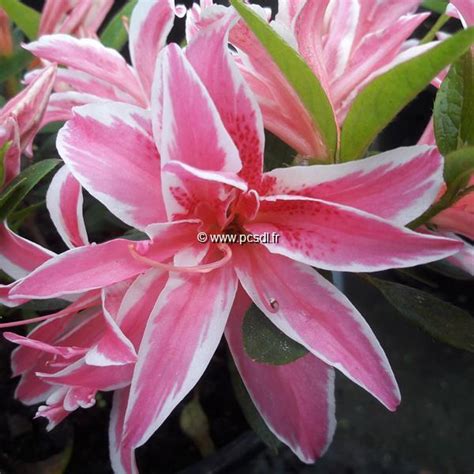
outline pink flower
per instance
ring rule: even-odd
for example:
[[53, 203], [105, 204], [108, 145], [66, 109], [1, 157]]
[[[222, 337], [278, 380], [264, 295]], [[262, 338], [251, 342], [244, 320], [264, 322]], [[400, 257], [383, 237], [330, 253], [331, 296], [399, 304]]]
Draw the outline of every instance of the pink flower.
[[[263, 173], [263, 126], [259, 108], [227, 52], [228, 18], [197, 35], [184, 53], [175, 45], [167, 46], [160, 55], [152, 84], [151, 111], [126, 103], [98, 103], [75, 108], [72, 118], [58, 134], [58, 150], [76, 180], [123, 221], [148, 234], [149, 239], [136, 242], [120, 239], [73, 249], [46, 262], [12, 289], [13, 298], [46, 298], [96, 290], [136, 277], [136, 289], [125, 306], [143, 305], [149, 310], [136, 312], [136, 320], [145, 327], [130, 385], [115, 392], [110, 431], [112, 464], [116, 472], [136, 472], [133, 450], [144, 443], [199, 380], [224, 333], [251, 397], [272, 431], [305, 462], [312, 462], [326, 450], [334, 431], [333, 367], [337, 368], [392, 410], [399, 404], [399, 390], [387, 360], [371, 329], [351, 302], [311, 267], [344, 271], [372, 271], [420, 264], [453, 254], [461, 245], [451, 240], [418, 234], [402, 227], [429, 207], [442, 185], [442, 160], [430, 147], [423, 146], [401, 149], [349, 164], [287, 168]], [[241, 321], [251, 299], [281, 331], [307, 348], [310, 354], [285, 367], [253, 363], [242, 350]], [[278, 232], [279, 242], [249, 245], [200, 243], [195, 239], [199, 231], [217, 235], [259, 233]], [[153, 288], [147, 290], [139, 280], [146, 280]]]
[[45, 4], [42, 11], [39, 28], [39, 36], [54, 33], [64, 33], [79, 37], [93, 37], [102, 23], [113, 4], [113, 0], [46, 0]]
[[[360, 91], [374, 78], [400, 62], [406, 60], [423, 51], [432, 45], [414, 46], [408, 47], [406, 41], [413, 32], [427, 17], [428, 13], [414, 14], [421, 0], [395, 1], [365, 0], [280, 0], [276, 17], [270, 24], [306, 61], [323, 86], [333, 106], [338, 125], [341, 125], [352, 102]], [[326, 155], [319, 131], [301, 102], [271, 58], [244, 24], [240, 22], [230, 33], [230, 42], [239, 51], [235, 58], [241, 71], [257, 98], [263, 114], [265, 127], [291, 146], [302, 156], [320, 159]], [[223, 7], [211, 6], [206, 1], [201, 8], [196, 4], [187, 16], [187, 32], [188, 38], [223, 14]], [[257, 12], [265, 13], [254, 6]]]
[[[160, 0], [156, 1], [140, 0], [134, 9], [131, 17], [129, 31], [129, 48], [133, 66], [129, 66], [118, 52], [102, 45], [97, 39], [87, 38], [78, 39], [64, 34], [46, 35], [24, 47], [44, 61], [54, 62], [68, 67], [58, 69], [54, 86], [55, 91], [50, 97], [42, 122], [41, 127], [51, 122], [66, 120], [72, 117], [72, 108], [79, 105], [113, 100], [148, 108], [154, 64], [158, 53], [164, 45], [173, 24], [175, 9], [170, 0]], [[56, 228], [68, 247], [78, 246], [88, 242], [82, 215], [82, 188], [65, 166], [55, 176], [47, 196], [47, 206]], [[42, 71], [36, 70], [26, 76], [27, 83], [35, 79]], [[75, 9], [83, 8], [82, 4], [90, 6], [90, 1], [77, 3]], [[46, 6], [51, 9], [57, 4], [52, 2]]]
[[452, 0], [449, 4], [447, 10], [447, 14], [460, 19], [462, 23], [464, 28], [474, 25], [474, 4], [473, 0]]
[[[50, 66], [42, 71], [25, 89], [6, 103], [0, 111], [0, 150], [4, 148], [3, 165], [4, 169], [3, 178], [0, 182], [0, 192], [20, 173], [20, 163], [21, 153], [38, 130], [49, 96], [55, 76], [56, 66]], [[54, 254], [36, 244], [13, 233], [4, 222], [0, 222], [0, 269], [13, 278], [19, 279], [50, 258]], [[10, 300], [8, 293], [12, 285], [0, 285], [0, 303], [9, 306], [15, 306], [25, 301], [19, 300]]]

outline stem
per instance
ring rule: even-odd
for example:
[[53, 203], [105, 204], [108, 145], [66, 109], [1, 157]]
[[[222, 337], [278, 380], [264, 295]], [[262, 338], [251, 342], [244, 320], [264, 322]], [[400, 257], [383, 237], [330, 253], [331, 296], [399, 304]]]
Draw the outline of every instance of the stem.
[[438, 32], [447, 22], [450, 18], [447, 14], [443, 14], [437, 20], [429, 31], [420, 42], [420, 44], [424, 44], [428, 43], [433, 40]]

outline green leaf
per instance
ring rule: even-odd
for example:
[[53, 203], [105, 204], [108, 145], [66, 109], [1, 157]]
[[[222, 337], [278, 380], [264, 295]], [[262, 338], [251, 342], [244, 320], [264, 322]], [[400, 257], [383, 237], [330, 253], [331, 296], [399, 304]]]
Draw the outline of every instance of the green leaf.
[[[456, 150], [446, 155], [444, 169], [444, 178], [449, 188], [456, 186], [463, 187], [469, 178], [470, 174], [474, 172], [474, 146], [467, 147]], [[465, 183], [459, 183], [460, 180], [465, 181]]]
[[253, 304], [245, 315], [242, 328], [244, 349], [250, 358], [256, 362], [277, 365], [281, 365], [290, 363], [309, 353], [305, 348], [293, 340], [289, 338], [282, 332]]
[[31, 41], [37, 37], [40, 20], [40, 15], [37, 11], [17, 0], [0, 0], [0, 7], [3, 8], [9, 17]]
[[424, 0], [422, 4], [422, 7], [440, 14], [443, 14], [446, 10], [448, 4], [448, 0]]
[[435, 338], [460, 349], [474, 352], [474, 319], [469, 313], [458, 307], [437, 298], [426, 292], [403, 285], [383, 280], [368, 275], [364, 277], [376, 287], [395, 308], [406, 318], [426, 331]]
[[437, 46], [416, 57], [402, 63], [396, 66], [372, 81], [360, 92], [354, 101], [343, 124], [341, 135], [341, 161], [347, 161], [362, 158], [366, 150], [380, 131], [393, 120], [396, 115], [429, 84], [436, 74], [466, 52], [474, 40], [474, 27], [457, 33]]
[[128, 39], [128, 34], [123, 24], [122, 17], [130, 17], [132, 11], [139, 0], [129, 0], [117, 13], [109, 23], [100, 36], [101, 41], [105, 46], [113, 48], [120, 51]]
[[46, 202], [43, 199], [43, 201], [33, 204], [25, 208], [16, 211], [11, 213], [8, 217], [8, 223], [9, 227], [13, 232], [17, 232], [19, 228], [20, 228], [24, 221], [34, 214], [40, 209], [44, 207]]
[[34, 57], [28, 51], [23, 49], [20, 49], [10, 56], [6, 57], [0, 57], [0, 83], [4, 82], [9, 78], [17, 75], [21, 73], [27, 66], [31, 61]]
[[265, 444], [271, 448], [275, 452], [281, 447], [281, 443], [270, 430], [256, 408], [239, 374], [232, 357], [229, 357], [229, 369], [232, 383], [237, 400], [241, 408], [245, 418], [250, 426]]
[[337, 128], [332, 107], [324, 90], [317, 78], [301, 56], [289, 45], [261, 18], [250, 8], [240, 0], [230, 0], [232, 4], [272, 58], [298, 96], [310, 115], [316, 127], [320, 132], [328, 152], [326, 157], [331, 159], [336, 155], [337, 141]]
[[474, 60], [470, 51], [465, 54], [451, 67], [436, 96], [433, 113], [436, 142], [439, 150], [444, 156], [451, 152], [468, 145], [474, 145]]
[[6, 218], [10, 213], [14, 211], [24, 198], [33, 188], [37, 183], [57, 166], [62, 161], [57, 159], [47, 159], [34, 164], [26, 169], [16, 177], [0, 195], [0, 219], [2, 220]]

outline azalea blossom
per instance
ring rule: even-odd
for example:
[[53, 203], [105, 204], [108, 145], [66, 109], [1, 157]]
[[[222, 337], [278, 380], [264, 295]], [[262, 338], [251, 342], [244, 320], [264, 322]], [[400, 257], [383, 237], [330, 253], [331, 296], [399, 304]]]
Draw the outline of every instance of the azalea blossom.
[[[434, 43], [419, 46], [406, 42], [411, 34], [427, 17], [430, 13], [415, 13], [420, 4], [420, 0], [396, 1], [384, 0], [279, 0], [277, 17], [269, 23], [305, 60], [325, 90], [333, 107], [337, 123], [341, 125], [352, 102], [360, 91], [376, 77], [402, 61], [407, 60], [431, 47]], [[248, 83], [256, 95], [264, 117], [265, 127], [291, 146], [302, 156], [323, 160], [327, 155], [318, 129], [300, 100], [269, 55], [250, 30], [241, 21], [231, 32], [230, 41], [237, 50], [235, 60]], [[187, 35], [189, 39], [200, 29], [224, 14], [225, 8], [208, 2], [201, 2], [201, 6], [195, 4], [187, 17]], [[254, 5], [255, 11], [268, 18], [265, 12]]]
[[[270, 429], [305, 462], [313, 462], [329, 445], [335, 428], [333, 366], [374, 395], [389, 409], [394, 411], [400, 400], [399, 390], [383, 350], [357, 309], [312, 267], [342, 271], [372, 271], [416, 265], [449, 256], [461, 247], [457, 241], [414, 233], [403, 226], [429, 207], [442, 185], [442, 159], [431, 147], [424, 146], [399, 149], [360, 161], [339, 165], [295, 167], [263, 173], [263, 122], [257, 102], [227, 53], [228, 17], [199, 33], [184, 51], [171, 44], [160, 53], [152, 81], [151, 110], [121, 102], [94, 103], [77, 108], [58, 136], [57, 149], [75, 179], [122, 221], [148, 234], [148, 239], [135, 242], [123, 238], [75, 248], [49, 260], [16, 285], [10, 293], [13, 298], [48, 298], [92, 291], [133, 280], [126, 307], [142, 304], [150, 310], [135, 313], [144, 329], [130, 385], [115, 391], [110, 430], [112, 464], [116, 472], [137, 472], [133, 450], [144, 443], [199, 380], [225, 332], [234, 359], [251, 396]], [[308, 355], [284, 367], [254, 363], [243, 351], [240, 322], [251, 300], [279, 329], [310, 351]], [[238, 245], [199, 243], [196, 234], [261, 233], [278, 232], [278, 243]], [[144, 292], [141, 280], [154, 287]]]
[[113, 5], [113, 0], [46, 0], [41, 15], [39, 27], [39, 36], [54, 33], [64, 33], [79, 37], [94, 37], [98, 29]]

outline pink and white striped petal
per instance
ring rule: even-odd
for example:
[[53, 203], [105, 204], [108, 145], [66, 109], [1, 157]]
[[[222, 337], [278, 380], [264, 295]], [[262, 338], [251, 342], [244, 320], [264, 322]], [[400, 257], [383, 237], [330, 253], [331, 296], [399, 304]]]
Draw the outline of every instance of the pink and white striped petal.
[[26, 147], [33, 138], [38, 129], [52, 89], [56, 72], [56, 65], [51, 65], [44, 69], [26, 88], [5, 104], [5, 105], [0, 111], [0, 122], [2, 122], [11, 116], [16, 120], [18, 126], [21, 146], [22, 151]]
[[343, 74], [348, 64], [353, 47], [360, 16], [360, 2], [357, 0], [340, 0], [331, 3], [326, 14], [328, 23], [327, 27], [329, 31], [324, 46], [323, 54], [326, 73], [333, 80]]
[[119, 472], [129, 474], [137, 474], [138, 472], [135, 460], [133, 448], [123, 449], [122, 440], [125, 415], [128, 403], [130, 388], [127, 387], [114, 391], [112, 408], [110, 416], [109, 433], [109, 452], [112, 468], [115, 472]]
[[267, 194], [280, 194], [297, 195], [324, 200], [352, 207], [386, 219], [395, 224], [405, 225], [423, 213], [435, 200], [443, 184], [443, 161], [436, 148], [425, 146], [414, 146], [412, 147], [400, 148], [361, 160], [335, 165], [318, 165], [303, 167], [302, 166], [277, 169], [265, 174]]
[[107, 101], [100, 97], [90, 94], [72, 91], [68, 91], [66, 92], [57, 92], [52, 94], [45, 112], [41, 121], [39, 129], [52, 122], [65, 121], [73, 118], [72, 108], [93, 103], [103, 102]]
[[83, 358], [75, 362], [56, 372], [45, 372], [37, 371], [36, 374], [41, 380], [50, 384], [59, 385], [63, 385], [80, 386], [86, 388], [97, 390], [108, 391], [119, 389], [129, 385], [132, 377], [134, 364], [126, 364], [118, 366], [92, 366], [87, 364]]
[[83, 202], [82, 190], [80, 184], [72, 175], [65, 165], [54, 176], [48, 189], [46, 196], [46, 204], [51, 218], [59, 234], [65, 243], [70, 248], [78, 247], [89, 244], [89, 243], [82, 210]]
[[148, 266], [134, 259], [131, 254], [129, 247], [133, 242], [125, 239], [116, 239], [102, 244], [94, 244], [70, 250], [50, 260], [38, 268], [17, 284], [11, 292], [11, 296], [25, 298], [50, 298], [104, 287], [130, 278], [147, 270]]
[[235, 296], [237, 281], [231, 265], [227, 265], [208, 274], [180, 276], [172, 274], [157, 303], [149, 320], [139, 352], [139, 357], [132, 381], [121, 443], [122, 457], [125, 472], [133, 472], [133, 457], [129, 456], [130, 451], [146, 442], [153, 433], [164, 421], [175, 407], [195, 385], [206, 368], [220, 341]]
[[149, 224], [166, 220], [166, 216], [161, 194], [160, 167], [160, 158], [151, 133], [151, 124], [149, 112], [134, 106], [121, 103], [109, 102], [88, 105], [74, 109], [74, 115], [58, 133], [57, 146], [59, 153], [74, 176], [81, 184], [88, 191], [124, 222], [139, 229], [143, 229]]
[[[301, 461], [311, 463], [323, 455], [331, 441], [336, 427], [334, 389], [334, 369], [313, 355], [309, 354], [291, 363], [283, 365], [262, 364], [252, 361], [244, 350], [242, 336], [243, 316], [251, 301], [240, 287], [226, 328], [225, 335], [238, 370], [254, 403], [270, 430], [298, 456]], [[241, 305], [244, 298], [247, 304]]]
[[168, 273], [160, 269], [152, 268], [136, 278], [130, 286], [124, 296], [122, 300], [116, 316], [116, 322], [119, 326], [121, 330], [132, 343], [136, 351], [138, 351], [148, 319], [154, 306], [168, 279]]
[[[118, 304], [125, 294], [129, 285], [125, 286], [121, 283], [102, 289], [102, 301], [103, 315], [106, 329], [99, 341], [87, 353], [84, 360], [86, 364], [100, 367], [124, 365], [128, 364], [135, 363], [137, 359], [137, 354], [133, 345], [123, 332], [115, 320], [118, 310]], [[115, 294], [117, 285], [121, 287], [117, 296]], [[110, 300], [115, 300], [118, 295], [118, 300], [115, 302]]]
[[137, 71], [140, 78], [146, 95], [150, 99], [153, 78], [156, 60], [159, 52], [166, 44], [167, 37], [170, 32], [173, 25], [174, 17], [174, 3], [170, 0], [157, 0], [153, 1], [145, 0], [140, 0], [134, 8], [130, 19], [129, 36], [129, 46], [132, 63]]
[[230, 135], [238, 149], [240, 158], [242, 162], [242, 169], [239, 174], [248, 184], [250, 188], [258, 189], [262, 180], [264, 139], [262, 117], [256, 101], [249, 87], [243, 79], [230, 55], [228, 47], [228, 35], [229, 29], [235, 21], [232, 15], [226, 15], [223, 19], [202, 30], [188, 46], [185, 55], [203, 82], [215, 104], [227, 131]]
[[53, 257], [55, 254], [39, 245], [16, 234], [9, 229], [6, 223], [0, 223], [0, 269], [15, 279], [23, 278], [39, 266]]
[[205, 86], [184, 55], [181, 49], [175, 44], [170, 44], [163, 50], [158, 59], [154, 82], [159, 86], [154, 89], [152, 99], [152, 116], [155, 138], [159, 146], [163, 164], [173, 160], [192, 166], [201, 170], [238, 173], [242, 167], [237, 148], [228, 134], [216, 108]]
[[24, 45], [25, 49], [41, 59], [61, 64], [76, 70], [82, 71], [110, 84], [125, 92], [137, 100], [140, 105], [146, 106], [147, 102], [140, 83], [134, 72], [119, 53], [113, 49], [103, 46], [98, 40], [87, 38], [78, 39], [65, 34], [44, 35], [36, 41]]
[[395, 410], [400, 401], [400, 394], [394, 376], [387, 359], [375, 336], [368, 325], [358, 311], [342, 293], [310, 267], [270, 253], [261, 246], [248, 246], [244, 248], [237, 248], [234, 253], [235, 268], [241, 284], [252, 299], [277, 327], [290, 337], [306, 347], [313, 354], [326, 363], [338, 369], [377, 398], [390, 410]]
[[448, 239], [422, 235], [402, 227], [395, 226], [388, 221], [356, 209], [320, 200], [282, 195], [262, 198], [258, 215], [255, 221], [244, 226], [247, 231], [258, 234], [265, 232], [276, 232], [279, 236], [278, 242], [264, 244], [271, 252], [283, 255], [306, 264], [328, 270], [361, 272], [366, 271], [375, 271], [419, 265], [447, 257], [458, 251], [462, 245], [458, 242]]

